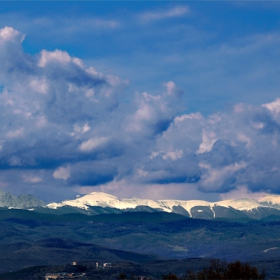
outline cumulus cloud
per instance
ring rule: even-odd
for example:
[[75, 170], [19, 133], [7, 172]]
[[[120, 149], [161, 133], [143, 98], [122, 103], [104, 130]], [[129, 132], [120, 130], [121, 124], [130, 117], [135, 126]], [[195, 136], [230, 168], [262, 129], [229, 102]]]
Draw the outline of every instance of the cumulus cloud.
[[67, 180], [70, 176], [70, 168], [68, 167], [61, 167], [57, 169], [53, 172], [53, 177], [56, 179], [60, 179]]
[[226, 198], [228, 193], [234, 196], [241, 185], [244, 194], [271, 192], [280, 193], [280, 104], [279, 99], [261, 105], [237, 104], [227, 113], [216, 113], [206, 117], [198, 112], [187, 113], [181, 97], [185, 92], [173, 81], [165, 81], [163, 92], [155, 94], [146, 92], [131, 94], [129, 101], [123, 96], [127, 83], [118, 77], [101, 73], [93, 67], [87, 67], [82, 60], [62, 50], [51, 51], [43, 50], [33, 56], [23, 52], [21, 44], [25, 36], [9, 26], [0, 30], [0, 82], [1, 86], [0, 105], [0, 181], [3, 186], [11, 188], [16, 192], [51, 192], [52, 196], [76, 190], [99, 188], [110, 190], [110, 186], [114, 186], [112, 190], [117, 194], [117, 189], [138, 196], [144, 188], [147, 195], [165, 197], [159, 191], [187, 198], [187, 190], [192, 189], [191, 194], [221, 194]]
[[22, 42], [24, 38], [24, 34], [23, 36], [19, 31], [15, 30], [11, 27], [6, 27], [0, 30], [0, 36], [2, 43], [5, 41], [11, 41], [13, 42], [18, 41]]
[[183, 95], [184, 91], [176, 86], [174, 82], [172, 81], [170, 81], [164, 84], [166, 87], [167, 91], [167, 95], [174, 95], [174, 94], [179, 96]]
[[215, 133], [214, 133], [211, 131], [207, 131], [204, 129], [203, 128], [202, 137], [202, 143], [201, 143], [197, 152], [197, 154], [206, 152], [211, 150], [213, 146], [213, 145], [217, 140]]
[[280, 98], [277, 98], [275, 101], [268, 103], [262, 105], [262, 107], [264, 107], [268, 109], [272, 114], [274, 117], [275, 118], [279, 117], [280, 109]]

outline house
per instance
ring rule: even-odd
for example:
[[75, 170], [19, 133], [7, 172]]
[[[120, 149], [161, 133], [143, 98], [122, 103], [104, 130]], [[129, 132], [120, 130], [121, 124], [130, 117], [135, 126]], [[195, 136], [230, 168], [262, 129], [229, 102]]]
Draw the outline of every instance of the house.
[[103, 265], [104, 269], [106, 267], [112, 267], [112, 263], [104, 263]]

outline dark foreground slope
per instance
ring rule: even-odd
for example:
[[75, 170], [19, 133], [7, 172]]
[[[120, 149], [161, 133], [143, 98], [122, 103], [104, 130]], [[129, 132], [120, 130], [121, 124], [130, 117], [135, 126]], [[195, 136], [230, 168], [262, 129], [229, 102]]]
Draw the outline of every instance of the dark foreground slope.
[[112, 249], [92, 244], [57, 238], [48, 238], [43, 240], [6, 244], [1, 244], [1, 253], [0, 272], [11, 271], [17, 270], [21, 268], [30, 267], [36, 265], [49, 265], [64, 264], [81, 261], [107, 262], [110, 260], [111, 262], [124, 261], [140, 262], [152, 261], [158, 259], [156, 256], [140, 254], [120, 250]]
[[179, 276], [185, 276], [188, 269], [196, 270], [200, 270], [204, 267], [209, 265], [210, 261], [209, 259], [188, 259], [186, 260], [177, 260], [155, 261], [142, 263], [128, 262], [114, 262], [111, 267], [102, 267], [96, 268], [95, 265], [88, 262], [84, 262], [75, 266], [71, 264], [50, 266], [37, 266], [24, 269], [10, 273], [5, 273], [0, 275], [0, 280], [31, 280], [44, 279], [44, 277], [47, 273], [74, 272], [77, 276], [83, 272], [86, 274], [78, 278], [83, 280], [90, 279], [99, 279], [114, 280], [118, 279], [121, 274], [125, 274], [128, 279], [139, 279], [137, 276], [153, 277], [153, 279], [162, 279], [162, 275], [166, 275], [171, 272]]
[[[71, 262], [65, 265], [43, 266], [35, 266], [8, 273], [0, 274], [0, 280], [33, 280], [44, 279], [47, 274], [63, 273], [74, 273], [73, 278], [71, 279], [84, 280], [93, 280], [91, 279], [109, 280], [124, 279], [119, 276], [129, 279], [140, 280], [144, 275], [147, 279], [151, 279], [156, 280], [163, 279], [163, 275], [175, 275], [180, 279], [188, 279], [189, 271], [195, 273], [202, 270], [207, 267], [210, 267], [212, 260], [207, 258], [190, 258], [192, 259], [174, 260], [151, 261], [143, 263], [119, 261], [117, 262], [113, 262], [110, 266], [104, 267], [99, 263], [101, 266], [97, 268], [94, 262], [84, 262], [78, 263], [74, 266]], [[280, 270], [275, 260], [271, 260], [260, 263], [256, 262], [248, 263], [242, 263], [242, 265], [248, 265], [257, 269], [260, 275], [264, 272], [266, 279], [279, 279]], [[220, 261], [221, 265], [224, 261]]]
[[[81, 259], [101, 259], [108, 262], [115, 260], [142, 261], [142, 257], [127, 254], [123, 257], [106, 251], [103, 255], [97, 255], [94, 243], [103, 248], [133, 252], [137, 254], [145, 254], [144, 260], [151, 260], [151, 255], [167, 259], [206, 258], [217, 258], [229, 260], [237, 260], [255, 262], [274, 260], [273, 266], [277, 266], [280, 255], [280, 221], [250, 221], [234, 222], [191, 219], [180, 215], [158, 212], [152, 213], [142, 212], [88, 216], [80, 214], [72, 215], [47, 215], [17, 210], [0, 213], [0, 253], [5, 259], [5, 264], [0, 269], [7, 271], [25, 266], [50, 264], [54, 261], [64, 263], [70, 262], [77, 258]], [[51, 247], [46, 246], [46, 240], [52, 240], [55, 245]], [[68, 241], [74, 244], [71, 248], [63, 248]], [[28, 259], [29, 263], [19, 264]], [[63, 240], [57, 244], [53, 240]], [[91, 245], [82, 245], [86, 243]]]

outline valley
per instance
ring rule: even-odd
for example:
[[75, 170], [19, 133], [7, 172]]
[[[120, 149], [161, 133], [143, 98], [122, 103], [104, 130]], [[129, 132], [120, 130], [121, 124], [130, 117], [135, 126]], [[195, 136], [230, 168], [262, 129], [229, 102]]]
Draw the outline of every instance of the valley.
[[[166, 262], [172, 260], [180, 261], [193, 259], [197, 260], [197, 265], [211, 259], [218, 259], [230, 261], [238, 260], [253, 263], [266, 270], [269, 276], [280, 277], [279, 265], [280, 261], [280, 220], [278, 215], [260, 215], [261, 210], [272, 209], [272, 207], [251, 208], [250, 212], [251, 216], [230, 206], [211, 206], [218, 213], [217, 207], [224, 207], [224, 213], [233, 213], [237, 215], [211, 218], [195, 218], [195, 207], [210, 207], [197, 205], [190, 208], [191, 215], [175, 213], [173, 205], [167, 212], [151, 206], [151, 202], [144, 205], [138, 204], [133, 208], [124, 208], [108, 207], [109, 202], [100, 202], [100, 197], [97, 203], [87, 200], [86, 208], [67, 205], [54, 207], [38, 206], [28, 209], [10, 209], [4, 206], [0, 211], [0, 253], [2, 257], [0, 264], [0, 274], [36, 266], [46, 266], [65, 265], [74, 261], [125, 262], [131, 262], [139, 265], [143, 263], [149, 264], [156, 261]], [[246, 201], [248, 207], [249, 202], [255, 206], [255, 202]], [[205, 213], [207, 208], [203, 208]]]
[[227, 260], [237, 260], [264, 263], [273, 261], [275, 266], [271, 273], [278, 273], [278, 266], [280, 242], [280, 221], [251, 221], [241, 222], [193, 219], [172, 213], [158, 212], [151, 213], [145, 212], [129, 212], [117, 214], [106, 214], [90, 216], [86, 215], [49, 215], [20, 210], [5, 210], [10, 214], [8, 219], [2, 216], [1, 223], [0, 250], [1, 256], [5, 256], [0, 265], [0, 269], [2, 273], [36, 265], [54, 265], [58, 263], [64, 264], [74, 261], [90, 261], [95, 260], [107, 262], [120, 261], [144, 262], [156, 260], [184, 259], [195, 258], [209, 259], [216, 258]]

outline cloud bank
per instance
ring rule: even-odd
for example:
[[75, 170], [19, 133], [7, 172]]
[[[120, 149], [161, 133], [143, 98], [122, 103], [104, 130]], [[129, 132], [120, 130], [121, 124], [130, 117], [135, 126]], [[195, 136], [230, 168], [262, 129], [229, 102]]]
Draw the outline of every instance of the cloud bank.
[[186, 93], [172, 81], [166, 81], [162, 93], [156, 95], [147, 91], [142, 93], [130, 93], [129, 102], [125, 93], [129, 88], [127, 82], [116, 76], [100, 73], [95, 68], [86, 66], [82, 60], [60, 50], [49, 51], [44, 50], [33, 56], [23, 51], [22, 46], [24, 35], [10, 27], [6, 27], [0, 30], [0, 132], [0, 186], [4, 191], [36, 193], [48, 199], [68, 197], [76, 191], [100, 189], [118, 193], [139, 196], [165, 194], [187, 199], [195, 191], [209, 195], [214, 193], [224, 195], [242, 189], [244, 193], [280, 193], [280, 99], [273, 100], [259, 106], [247, 104], [236, 104], [229, 113], [218, 112], [207, 117], [199, 113], [185, 113], [188, 104], [183, 104], [182, 97]]

